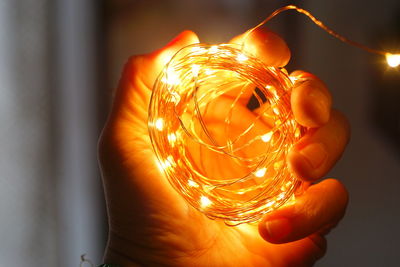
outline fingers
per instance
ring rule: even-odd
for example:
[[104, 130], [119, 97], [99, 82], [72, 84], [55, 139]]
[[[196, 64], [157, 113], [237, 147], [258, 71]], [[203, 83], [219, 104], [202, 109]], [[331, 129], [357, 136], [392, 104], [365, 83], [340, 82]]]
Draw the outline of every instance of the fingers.
[[147, 108], [150, 98], [151, 90], [156, 79], [164, 66], [176, 52], [185, 46], [199, 42], [198, 38], [195, 33], [188, 31], [183, 31], [163, 48], [146, 55], [132, 56], [125, 65], [117, 90], [113, 106], [113, 111], [120, 110], [121, 108], [131, 113], [139, 112], [144, 109], [147, 113]]
[[266, 215], [262, 222], [259, 223], [259, 233], [264, 239], [272, 243], [285, 243], [299, 240], [318, 232], [329, 226], [336, 225], [339, 220], [343, 217], [348, 201], [348, 194], [345, 188], [338, 180], [332, 179], [328, 179], [310, 187], [300, 196], [296, 200], [294, 204], [282, 207], [279, 209]]
[[313, 181], [322, 177], [329, 171], [341, 156], [349, 140], [350, 132], [350, 127], [348, 121], [340, 112], [333, 110], [328, 123], [320, 128], [309, 130], [306, 134], [297, 144], [293, 146], [289, 153], [287, 158], [288, 162], [288, 167], [293, 174], [300, 179], [308, 181]]
[[[255, 57], [263, 62], [268, 66], [277, 67], [281, 67], [285, 66], [288, 62], [290, 58], [290, 51], [285, 42], [285, 41], [276, 34], [270, 31], [263, 29], [258, 29], [246, 36], [246, 33], [237, 36], [232, 39], [229, 43], [241, 45], [243, 42], [244, 37], [245, 39], [243, 50], [248, 52]], [[251, 86], [238, 86], [235, 90], [235, 88], [226, 93], [227, 96], [234, 97], [238, 96], [240, 93], [240, 97], [239, 101], [246, 105], [249, 100], [254, 93], [255, 85], [251, 83]]]
[[244, 49], [257, 58], [264, 62], [267, 66], [282, 67], [286, 65], [289, 61], [290, 57], [290, 51], [284, 40], [274, 33], [270, 31], [260, 29], [256, 29], [246, 37], [246, 33], [240, 35], [233, 38], [229, 43], [242, 44], [244, 38], [246, 38], [244, 44]]
[[299, 240], [288, 243], [278, 245], [276, 244], [272, 244], [275, 248], [276, 253], [285, 261], [280, 264], [276, 266], [287, 266], [306, 267], [313, 266], [317, 260], [321, 258], [325, 255], [327, 247], [327, 243], [325, 238], [319, 234], [315, 234]]
[[301, 71], [295, 71], [289, 76], [299, 79], [298, 84], [293, 87], [291, 97], [291, 104], [294, 116], [297, 122], [306, 127], [319, 127], [325, 124], [329, 121], [330, 113], [332, 102], [332, 98], [324, 83], [312, 74]]
[[193, 31], [185, 30], [178, 35], [173, 39], [164, 47], [149, 54], [145, 55], [134, 56], [130, 58], [124, 68], [122, 79], [127, 78], [135, 78], [133, 77], [142, 78], [141, 82], [143, 82], [147, 87], [151, 88], [156, 78], [166, 63], [168, 63], [175, 53], [182, 48], [191, 44], [198, 43], [199, 41], [198, 37]]

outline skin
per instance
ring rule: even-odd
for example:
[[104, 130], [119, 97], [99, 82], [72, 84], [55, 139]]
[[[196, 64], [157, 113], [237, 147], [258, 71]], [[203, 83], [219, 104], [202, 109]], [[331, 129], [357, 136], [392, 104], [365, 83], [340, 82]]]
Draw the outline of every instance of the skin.
[[[327, 179], [309, 186], [294, 202], [266, 215], [257, 225], [242, 225], [231, 228], [220, 221], [209, 219], [186, 203], [184, 199], [171, 187], [166, 178], [157, 168], [147, 129], [147, 112], [152, 86], [162, 67], [177, 50], [184, 46], [198, 42], [198, 38], [193, 32], [184, 31], [163, 48], [150, 54], [131, 57], [126, 64], [114, 100], [113, 107], [99, 141], [99, 157], [105, 191], [109, 222], [109, 239], [105, 253], [104, 262], [127, 266], [310, 266], [325, 254], [326, 242], [324, 237], [339, 221], [343, 217], [348, 200], [347, 192], [342, 183], [334, 179]], [[331, 109], [331, 96], [325, 85], [316, 77], [306, 72], [296, 71], [293, 76], [304, 78], [305, 82], [293, 88], [291, 98], [292, 109], [296, 120], [308, 129], [307, 133], [292, 149], [288, 157], [289, 167], [294, 175], [308, 182], [315, 182], [326, 174], [341, 156], [349, 138], [349, 126], [345, 117], [337, 111]], [[290, 52], [285, 43], [280, 37], [270, 31], [256, 31], [246, 39], [246, 48], [269, 65], [278, 67], [283, 66], [289, 61]], [[243, 36], [237, 36], [231, 42], [239, 42]]]

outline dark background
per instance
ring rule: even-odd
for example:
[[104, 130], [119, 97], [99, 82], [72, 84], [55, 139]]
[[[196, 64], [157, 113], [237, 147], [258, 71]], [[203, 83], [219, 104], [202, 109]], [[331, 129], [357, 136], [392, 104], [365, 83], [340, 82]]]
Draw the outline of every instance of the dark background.
[[[96, 264], [101, 262], [107, 231], [104, 202], [96, 157], [96, 145], [99, 133], [106, 117], [123, 64], [130, 55], [145, 53], [161, 47], [183, 30], [190, 29], [198, 34], [202, 42], [215, 43], [224, 42], [257, 24], [276, 8], [292, 3], [309, 10], [328, 25], [347, 37], [379, 49], [400, 49], [400, 4], [397, 0], [367, 1], [343, 1], [219, 0], [116, 0], [112, 1], [66, 0], [2, 0], [0, 4], [0, 195], [0, 266], [79, 266], [79, 255], [86, 253]], [[305, 17], [290, 11], [275, 18], [268, 26], [284, 37], [292, 51], [292, 61], [288, 67], [289, 71], [300, 68], [314, 73], [327, 83], [334, 97], [334, 105], [348, 116], [352, 126], [352, 139], [344, 156], [328, 176], [337, 178], [344, 182], [350, 193], [350, 202], [345, 219], [329, 236], [328, 254], [315, 266], [396, 266], [398, 262], [400, 231], [400, 129], [400, 69], [389, 69], [382, 58], [348, 46], [334, 39], [309, 22]]]

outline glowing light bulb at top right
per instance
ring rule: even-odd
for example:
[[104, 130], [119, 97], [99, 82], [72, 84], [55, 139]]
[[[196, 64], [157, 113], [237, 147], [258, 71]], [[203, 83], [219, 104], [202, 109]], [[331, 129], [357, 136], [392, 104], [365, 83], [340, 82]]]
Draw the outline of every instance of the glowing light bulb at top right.
[[387, 63], [389, 66], [394, 68], [399, 66], [400, 64], [400, 54], [393, 54], [387, 53], [386, 56]]

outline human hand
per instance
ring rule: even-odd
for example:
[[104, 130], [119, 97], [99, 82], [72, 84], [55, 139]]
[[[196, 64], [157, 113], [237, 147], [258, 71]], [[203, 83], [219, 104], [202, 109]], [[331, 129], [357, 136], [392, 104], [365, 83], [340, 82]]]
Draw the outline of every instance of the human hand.
[[[118, 264], [125, 266], [310, 266], [325, 253], [325, 240], [323, 236], [328, 230], [336, 225], [343, 215], [347, 202], [347, 192], [339, 181], [331, 179], [312, 185], [292, 203], [267, 214], [258, 226], [247, 224], [231, 227], [218, 220], [210, 220], [192, 207], [171, 187], [166, 178], [157, 168], [147, 129], [147, 112], [153, 83], [164, 65], [174, 53], [182, 47], [197, 42], [197, 36], [192, 32], [184, 31], [164, 48], [147, 55], [131, 57], [125, 67], [116, 94], [112, 110], [101, 137], [99, 147], [99, 155], [106, 197], [109, 220], [109, 240], [105, 255], [105, 262]], [[310, 182], [317, 180], [327, 173], [341, 155], [348, 140], [349, 128], [346, 119], [338, 112], [331, 109], [331, 97], [324, 84], [313, 75], [298, 71], [291, 75], [307, 79], [292, 90], [291, 103], [295, 118], [302, 125], [309, 128], [306, 134], [292, 149], [288, 157], [289, 167], [296, 176]], [[268, 65], [277, 67], [284, 66], [290, 58], [290, 53], [285, 43], [277, 36], [270, 32], [256, 31], [247, 40], [254, 54]], [[242, 37], [236, 37], [231, 42], [236, 42]]]

